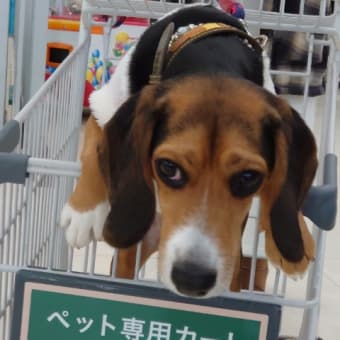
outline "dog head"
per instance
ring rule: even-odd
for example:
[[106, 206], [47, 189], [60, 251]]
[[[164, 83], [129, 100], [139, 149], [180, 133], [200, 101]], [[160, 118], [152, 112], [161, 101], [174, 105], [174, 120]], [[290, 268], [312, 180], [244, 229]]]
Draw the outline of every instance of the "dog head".
[[270, 229], [279, 252], [289, 261], [299, 261], [304, 252], [298, 216], [301, 205], [313, 179], [316, 167], [315, 144], [312, 134], [299, 116], [285, 101], [246, 81], [220, 76], [188, 76], [179, 80], [167, 80], [158, 85], [150, 85], [124, 103], [104, 129], [104, 140], [98, 150], [100, 163], [109, 189], [111, 208], [104, 230], [104, 238], [115, 247], [127, 247], [141, 240], [149, 228], [155, 215], [156, 197], [159, 202], [162, 218], [159, 252], [159, 270], [162, 281], [172, 290], [183, 295], [206, 297], [218, 294], [225, 288], [229, 288], [239, 262], [242, 231], [254, 196], [260, 196], [262, 206], [260, 220], [265, 230]]

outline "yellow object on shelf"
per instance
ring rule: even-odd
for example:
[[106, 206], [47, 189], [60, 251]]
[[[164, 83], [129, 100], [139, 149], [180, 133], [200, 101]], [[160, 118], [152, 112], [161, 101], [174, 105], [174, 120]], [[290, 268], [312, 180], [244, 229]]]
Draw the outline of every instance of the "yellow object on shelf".
[[120, 31], [122, 32], [118, 32], [115, 36], [115, 39], [116, 43], [122, 43], [127, 44], [130, 39], [130, 37], [128, 33], [124, 31]]
[[[52, 30], [56, 30], [75, 31], [75, 32], [79, 31], [80, 26], [80, 22], [75, 20], [71, 20], [54, 18], [49, 18], [48, 21], [48, 28]], [[103, 34], [103, 27], [101, 26], [93, 26], [91, 30], [92, 35], [93, 34]]]

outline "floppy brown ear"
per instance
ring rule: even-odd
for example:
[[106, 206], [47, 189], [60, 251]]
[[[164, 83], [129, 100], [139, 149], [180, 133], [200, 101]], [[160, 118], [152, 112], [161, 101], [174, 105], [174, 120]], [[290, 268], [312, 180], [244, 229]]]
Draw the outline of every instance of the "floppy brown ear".
[[298, 113], [283, 100], [277, 97], [272, 96], [271, 103], [279, 113], [278, 119], [269, 119], [264, 122], [263, 132], [266, 143], [273, 143], [273, 153], [271, 157], [272, 167], [270, 175], [261, 192], [261, 201], [260, 222], [261, 226], [266, 232], [266, 252], [271, 261], [289, 274], [304, 273], [310, 260], [314, 258], [314, 241], [306, 225], [300, 210], [306, 195], [312, 183], [317, 168], [316, 149], [315, 141], [312, 133]]
[[126, 248], [141, 240], [151, 225], [155, 215], [155, 201], [153, 184], [151, 176], [150, 151], [153, 133], [157, 118], [152, 109], [154, 103], [153, 98], [154, 87], [150, 86], [139, 94], [131, 96], [118, 110], [114, 116], [104, 127], [104, 138], [98, 149], [99, 162], [102, 168], [102, 172], [109, 190], [110, 212], [107, 218], [104, 229], [104, 238], [111, 245], [118, 248]]

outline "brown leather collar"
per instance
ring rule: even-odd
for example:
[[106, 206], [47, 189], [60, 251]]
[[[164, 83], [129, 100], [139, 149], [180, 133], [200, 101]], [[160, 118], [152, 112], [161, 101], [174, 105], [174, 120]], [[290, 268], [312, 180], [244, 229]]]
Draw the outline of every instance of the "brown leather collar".
[[149, 84], [156, 84], [160, 82], [161, 80], [162, 75], [165, 63], [167, 56], [169, 44], [172, 36], [173, 35], [175, 26], [173, 22], [171, 22], [166, 28], [162, 34], [161, 38], [157, 47], [154, 58], [153, 67], [152, 73], [149, 78]]
[[159, 83], [164, 69], [169, 66], [179, 52], [188, 45], [193, 42], [213, 34], [225, 33], [226, 34], [236, 34], [251, 48], [257, 52], [261, 53], [266, 42], [266, 38], [262, 36], [255, 38], [249, 35], [248, 33], [230, 25], [222, 23], [210, 23], [195, 25], [183, 34], [173, 36], [174, 30], [174, 24], [170, 23], [166, 28], [162, 35], [155, 54], [152, 73], [150, 76], [149, 83], [152, 84]]

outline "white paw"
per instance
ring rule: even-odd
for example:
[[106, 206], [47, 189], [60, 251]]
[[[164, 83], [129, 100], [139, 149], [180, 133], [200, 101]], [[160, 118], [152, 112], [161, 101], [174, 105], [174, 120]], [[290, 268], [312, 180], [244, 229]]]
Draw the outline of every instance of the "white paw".
[[76, 210], [67, 203], [62, 210], [60, 222], [61, 227], [65, 229], [65, 233], [66, 239], [69, 245], [76, 248], [80, 248], [86, 246], [93, 240], [99, 241], [103, 240], [103, 230], [104, 224], [109, 212], [110, 207], [108, 202], [104, 202], [97, 205], [94, 209], [82, 212]]

